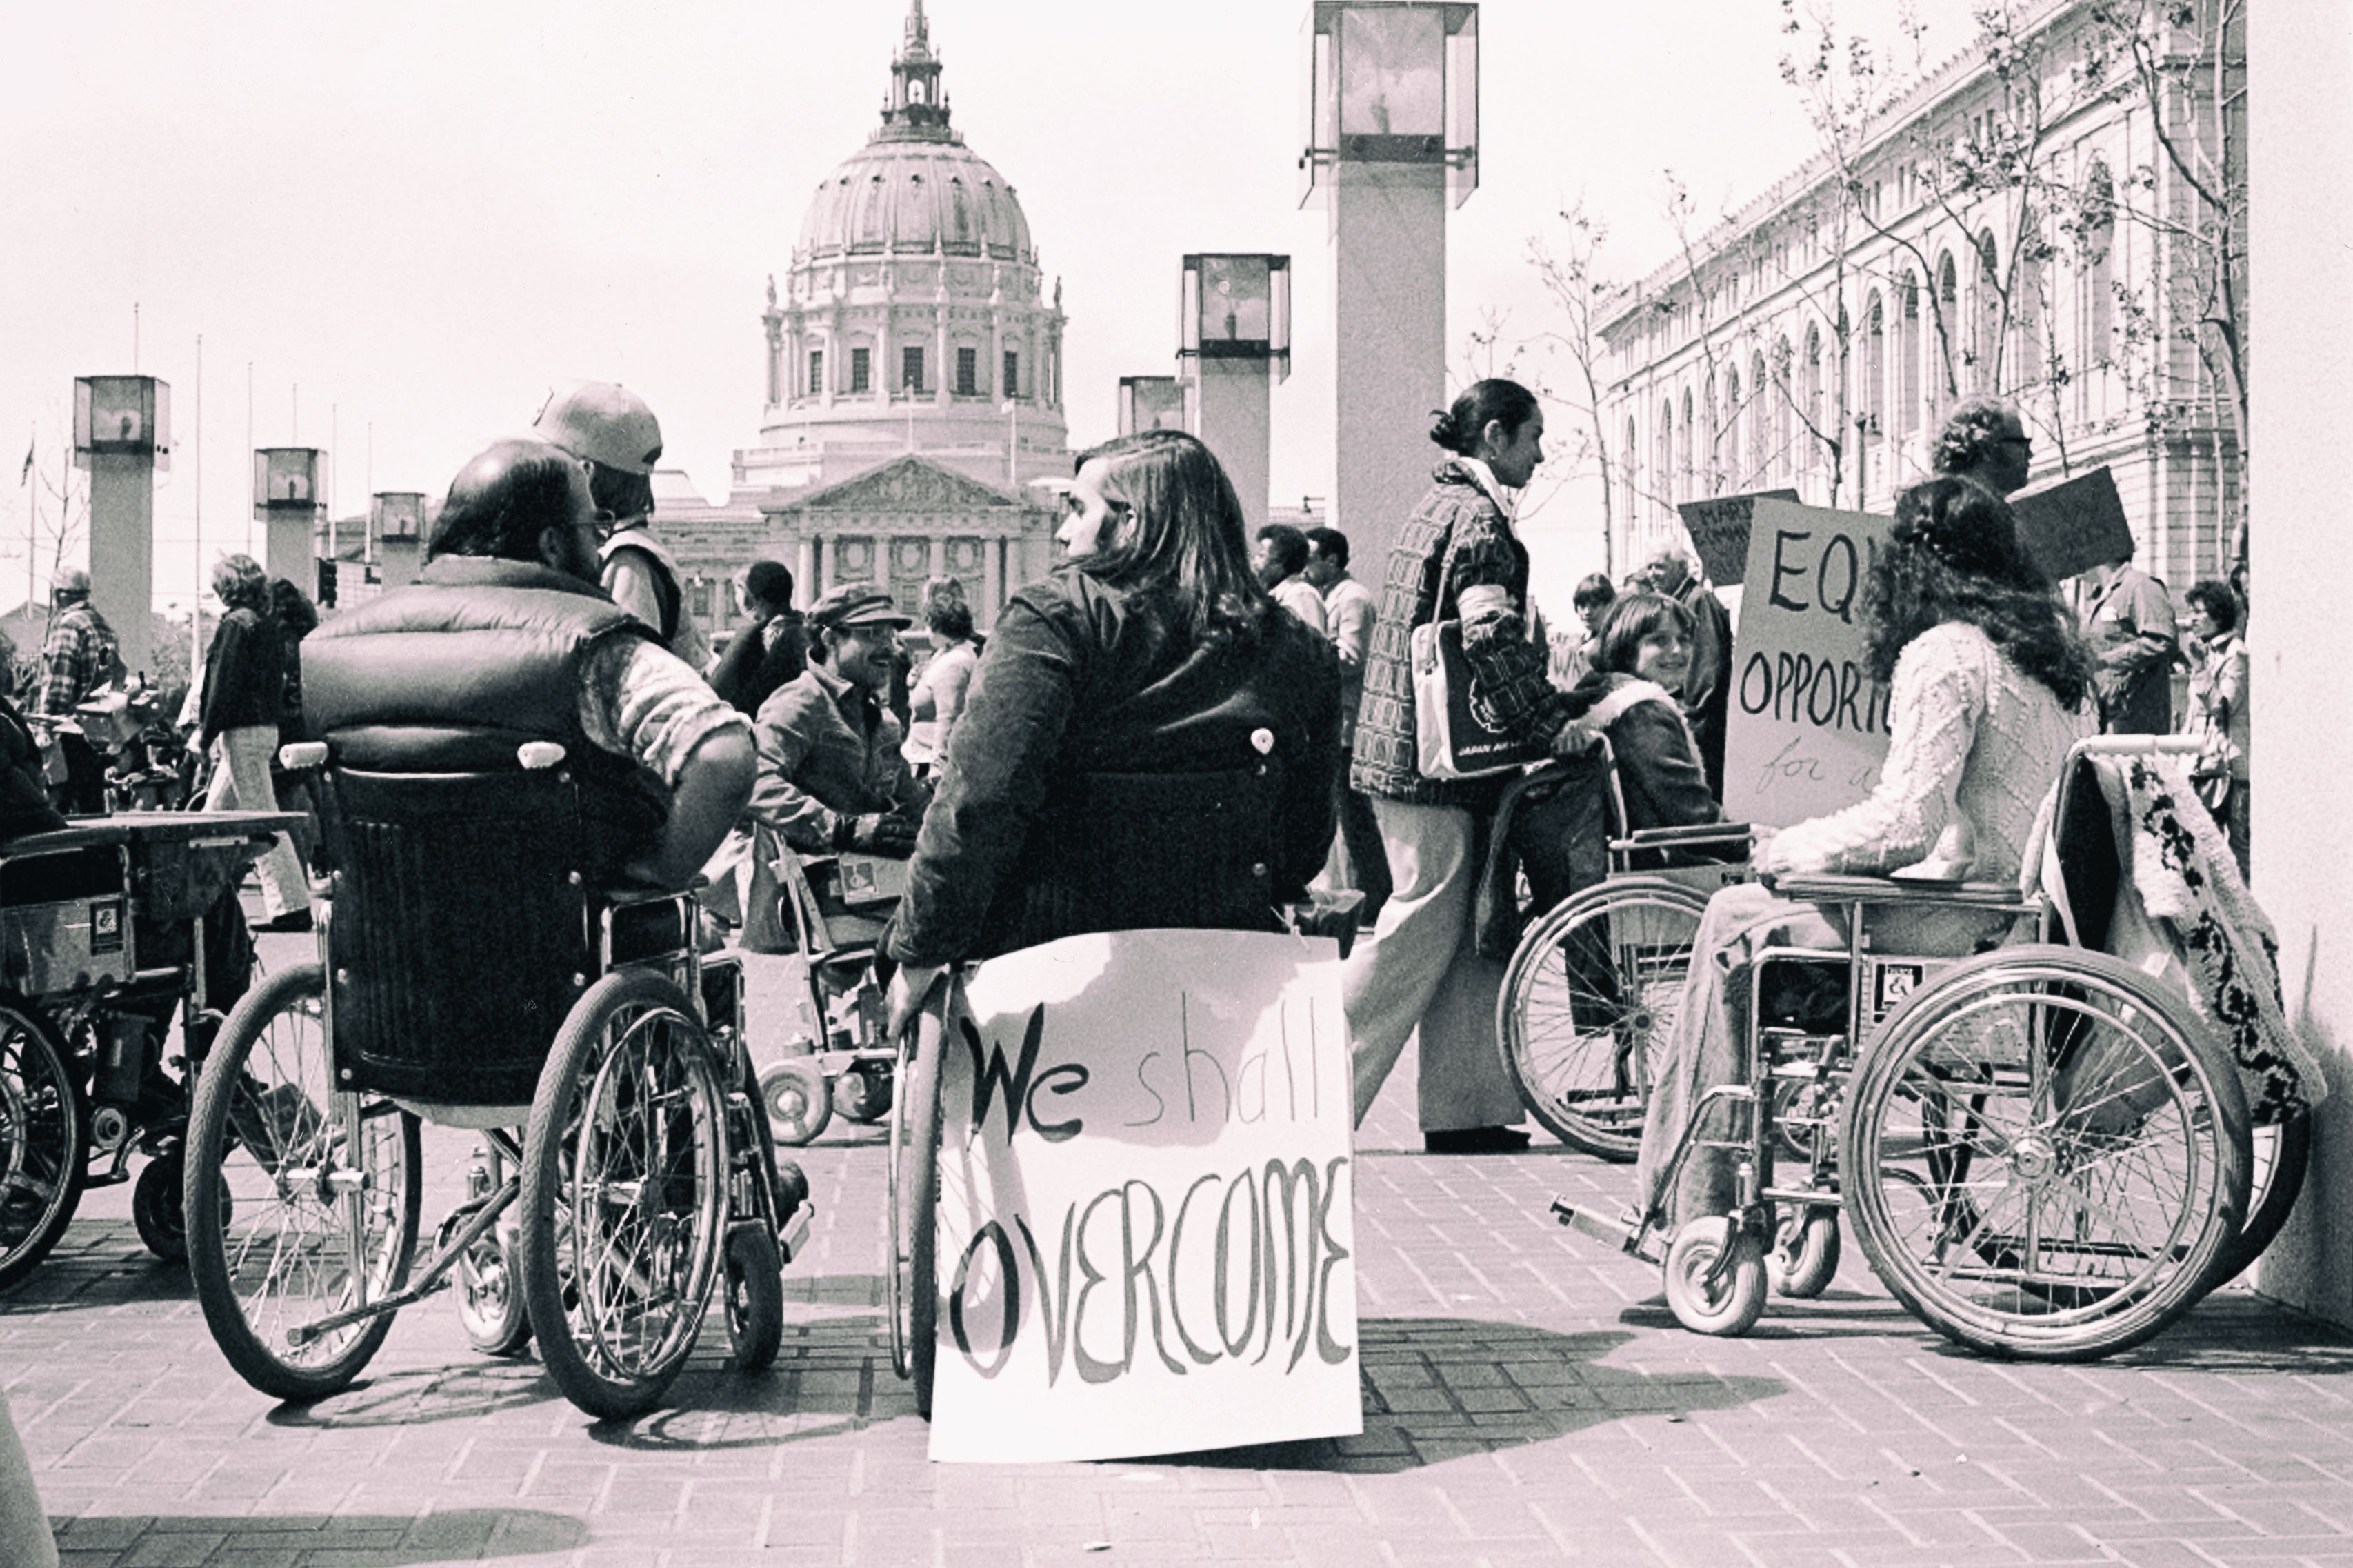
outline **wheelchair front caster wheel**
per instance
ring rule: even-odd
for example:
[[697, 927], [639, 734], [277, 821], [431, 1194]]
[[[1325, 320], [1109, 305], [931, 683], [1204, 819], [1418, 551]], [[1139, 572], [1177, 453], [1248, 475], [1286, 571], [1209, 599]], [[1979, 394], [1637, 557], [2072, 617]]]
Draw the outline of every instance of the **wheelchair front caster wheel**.
[[1783, 1208], [1777, 1222], [1771, 1265], [1775, 1287], [1784, 1296], [1799, 1299], [1818, 1298], [1833, 1280], [1841, 1259], [1841, 1239], [1836, 1210], [1827, 1207]]
[[[146, 1163], [135, 1183], [132, 1194], [132, 1215], [139, 1237], [153, 1256], [167, 1263], [185, 1262], [188, 1255], [187, 1227], [185, 1205], [185, 1157], [182, 1150], [174, 1149]], [[232, 1207], [225, 1181], [220, 1184], [225, 1224]]]
[[725, 1255], [725, 1303], [727, 1326], [736, 1371], [748, 1373], [764, 1372], [774, 1363], [780, 1347], [783, 1326], [781, 1273], [784, 1260], [776, 1237], [761, 1223], [736, 1226], [728, 1237]]
[[504, 1358], [520, 1353], [531, 1340], [532, 1331], [523, 1299], [520, 1247], [513, 1230], [501, 1225], [479, 1240], [461, 1257], [455, 1268], [459, 1317], [470, 1344], [480, 1353]]
[[760, 1097], [777, 1142], [796, 1146], [809, 1143], [829, 1125], [834, 1110], [830, 1092], [821, 1069], [808, 1058], [794, 1058], [769, 1067], [759, 1077]]
[[[1729, 1337], [1745, 1334], [1760, 1319], [1768, 1289], [1762, 1251], [1754, 1237], [1736, 1228], [1728, 1216], [1713, 1215], [1689, 1221], [1678, 1230], [1663, 1267], [1665, 1294], [1677, 1321], [1694, 1332]], [[1719, 1259], [1725, 1259], [1719, 1274]]]

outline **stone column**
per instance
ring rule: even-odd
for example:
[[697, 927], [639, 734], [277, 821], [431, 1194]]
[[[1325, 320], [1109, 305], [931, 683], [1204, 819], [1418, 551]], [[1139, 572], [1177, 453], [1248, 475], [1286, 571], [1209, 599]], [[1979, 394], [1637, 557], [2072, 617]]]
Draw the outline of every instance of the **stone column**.
[[929, 575], [934, 579], [946, 575], [947, 544], [945, 536], [934, 532], [929, 542]]
[[818, 576], [818, 538], [814, 533], [803, 532], [798, 539], [796, 552], [795, 580], [801, 608], [806, 609], [823, 591]]

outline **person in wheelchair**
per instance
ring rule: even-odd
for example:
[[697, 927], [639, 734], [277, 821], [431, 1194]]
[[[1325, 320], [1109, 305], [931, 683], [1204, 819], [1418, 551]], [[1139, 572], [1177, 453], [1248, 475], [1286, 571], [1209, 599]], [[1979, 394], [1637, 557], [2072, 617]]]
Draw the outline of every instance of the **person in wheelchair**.
[[1592, 669], [1568, 692], [1576, 724], [1588, 733], [1608, 735], [1625, 805], [1625, 831], [1690, 826], [1722, 820], [1721, 805], [1708, 785], [1697, 742], [1678, 698], [1694, 657], [1697, 635], [1689, 611], [1670, 597], [1640, 592], [1617, 598], [1606, 614], [1595, 643]]
[[1155, 928], [1280, 930], [1282, 904], [1301, 899], [1329, 851], [1341, 767], [1338, 661], [1326, 639], [1279, 608], [1251, 573], [1242, 512], [1229, 479], [1206, 445], [1181, 432], [1154, 429], [1082, 453], [1060, 536], [1069, 558], [1050, 577], [1015, 595], [993, 630], [911, 865], [908, 891], [885, 942], [901, 966], [892, 988], [893, 1026], [918, 1007], [942, 968], [1080, 933]]
[[747, 722], [637, 619], [615, 605], [599, 584], [596, 514], [582, 464], [541, 440], [508, 438], [478, 454], [453, 479], [417, 584], [392, 591], [324, 626], [305, 643], [305, 723], [311, 734], [334, 742], [338, 763], [395, 773], [512, 770], [521, 742], [557, 742], [591, 785], [600, 826], [590, 864], [608, 885], [677, 890], [689, 885], [736, 819], [752, 790], [755, 758]]
[[[2091, 657], [2042, 574], [2023, 552], [2008, 504], [1976, 481], [1947, 475], [1915, 486], [1900, 496], [1888, 546], [1871, 566], [1863, 597], [1870, 674], [1890, 686], [1888, 752], [1877, 788], [1858, 805], [1784, 829], [1759, 847], [1753, 862], [1758, 873], [1898, 873], [2002, 881], [2017, 878], [2040, 806], [2075, 741], [2094, 732]], [[1847, 938], [1821, 908], [1740, 883], [1715, 895], [1699, 930], [1663, 1071], [1648, 1107], [1638, 1165], [1638, 1213], [1665, 1205], [1667, 1224], [1731, 1209], [1735, 1185], [1729, 1151], [1695, 1146], [1670, 1194], [1659, 1190], [1692, 1110], [1707, 1086], [1738, 1079], [1751, 954], [1767, 944], [1843, 945]], [[1954, 905], [1896, 908], [1883, 939], [1900, 952], [1965, 954], [2007, 932], [2011, 916]]]

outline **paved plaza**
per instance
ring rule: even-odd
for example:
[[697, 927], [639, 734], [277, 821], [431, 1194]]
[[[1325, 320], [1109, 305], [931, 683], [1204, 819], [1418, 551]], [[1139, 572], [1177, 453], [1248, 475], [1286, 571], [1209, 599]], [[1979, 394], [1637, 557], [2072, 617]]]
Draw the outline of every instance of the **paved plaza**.
[[[910, 1392], [892, 1375], [881, 1318], [884, 1173], [879, 1131], [839, 1121], [804, 1158], [820, 1208], [809, 1248], [787, 1274], [787, 1345], [771, 1374], [736, 1377], [715, 1318], [669, 1408], [630, 1426], [596, 1426], [565, 1403], [532, 1361], [488, 1361], [467, 1349], [446, 1298], [404, 1313], [363, 1384], [306, 1410], [275, 1406], [240, 1383], [211, 1343], [185, 1275], [153, 1263], [132, 1232], [124, 1187], [92, 1194], [58, 1255], [0, 1307], [0, 1376], [75, 1568], [370, 1568], [475, 1562], [661, 1568], [729, 1564], [1474, 1564], [1877, 1565], [2116, 1563], [2169, 1568], [2353, 1562], [2353, 1340], [2231, 1289], [2140, 1352], [2086, 1368], [2004, 1365], [1954, 1352], [1879, 1291], [1856, 1253], [1822, 1301], [1776, 1304], [1748, 1339], [1708, 1341], [1672, 1324], [1653, 1270], [1558, 1228], [1547, 1213], [1555, 1194], [1622, 1194], [1629, 1173], [1549, 1145], [1515, 1158], [1433, 1158], [1419, 1152], [1407, 1061], [1362, 1135], [1358, 1224], [1366, 1433], [1357, 1439], [1133, 1462], [1006, 1468], [933, 1466]], [[460, 1173], [467, 1135], [429, 1133], [426, 1163], [438, 1185]], [[299, 940], [270, 937], [273, 963], [299, 956]]]

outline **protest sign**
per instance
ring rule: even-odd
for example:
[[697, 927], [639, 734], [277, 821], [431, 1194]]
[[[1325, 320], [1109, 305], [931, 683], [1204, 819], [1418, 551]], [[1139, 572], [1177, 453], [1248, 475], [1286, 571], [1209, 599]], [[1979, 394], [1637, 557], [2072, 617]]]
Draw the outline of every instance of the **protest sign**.
[[1892, 520], [1765, 499], [1755, 503], [1728, 715], [1724, 805], [1729, 819], [1780, 826], [1843, 808], [1863, 798], [1875, 782], [1887, 748], [1885, 689], [1862, 668], [1866, 638], [1860, 610], [1869, 564], [1884, 543]]
[[930, 1454], [935, 1459], [1004, 1463], [1133, 1457], [1361, 1433], [1353, 1231], [1352, 1088], [1335, 943], [1283, 934], [1160, 931], [1073, 937], [987, 962], [967, 987], [968, 1016], [951, 1028], [943, 1051], [938, 1345]]
[[1720, 586], [1743, 583], [1751, 530], [1754, 503], [1764, 499], [1797, 502], [1801, 499], [1795, 489], [1777, 489], [1764, 492], [1679, 503], [1676, 508], [1707, 578]]
[[2044, 574], [2056, 583], [2098, 566], [2133, 557], [2136, 544], [2110, 468], [2105, 467], [2018, 492], [2009, 498], [2021, 542]]

